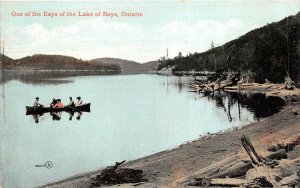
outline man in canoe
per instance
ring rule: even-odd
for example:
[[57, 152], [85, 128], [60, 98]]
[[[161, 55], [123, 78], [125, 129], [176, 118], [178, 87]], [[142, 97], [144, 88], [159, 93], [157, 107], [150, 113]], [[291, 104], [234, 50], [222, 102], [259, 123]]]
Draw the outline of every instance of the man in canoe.
[[44, 106], [39, 102], [39, 97], [36, 97], [34, 102], [33, 107], [37, 107], [36, 108]]
[[62, 105], [61, 99], [57, 99], [57, 102], [53, 108], [63, 108], [63, 103]]
[[83, 104], [83, 103], [80, 96], [79, 96], [75, 99], [79, 100], [75, 103], [76, 108], [78, 106], [82, 106]]
[[52, 108], [56, 105], [57, 101], [55, 98], [53, 98], [51, 103], [50, 104], [50, 108]]
[[73, 100], [72, 101], [72, 97], [69, 97], [70, 100], [68, 105], [66, 106], [71, 107], [75, 107], [75, 104]]

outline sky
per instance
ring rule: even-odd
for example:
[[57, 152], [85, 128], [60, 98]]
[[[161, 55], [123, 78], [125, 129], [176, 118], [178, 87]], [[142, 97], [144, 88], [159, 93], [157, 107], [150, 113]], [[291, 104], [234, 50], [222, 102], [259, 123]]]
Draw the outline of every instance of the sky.
[[[183, 1], [0, 1], [1, 45], [5, 47], [5, 54], [14, 59], [36, 54], [53, 54], [66, 55], [87, 60], [104, 57], [110, 57], [131, 60], [142, 63], [149, 61], [156, 60], [165, 55], [168, 48], [170, 58], [176, 57], [180, 51], [185, 55], [196, 52], [203, 52], [209, 49], [212, 41], [218, 46], [237, 38], [251, 30], [282, 19], [290, 15], [294, 15], [300, 11], [300, 1], [188, 1]], [[144, 16], [134, 17], [122, 16], [122, 12], [140, 13]], [[118, 17], [103, 16], [103, 12], [117, 13]], [[44, 16], [45, 10], [49, 13], [57, 13], [57, 17]], [[91, 17], [77, 16], [85, 12], [94, 13]], [[76, 16], [67, 16], [68, 12], [76, 13]], [[41, 16], [33, 16], [33, 12], [41, 13]]]

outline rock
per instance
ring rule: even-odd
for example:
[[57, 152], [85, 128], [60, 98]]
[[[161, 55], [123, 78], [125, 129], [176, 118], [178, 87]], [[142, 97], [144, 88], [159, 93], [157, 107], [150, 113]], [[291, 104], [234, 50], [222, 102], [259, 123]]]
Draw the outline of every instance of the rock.
[[292, 109], [293, 114], [295, 115], [299, 115], [300, 114], [300, 110], [299, 107], [296, 107]]

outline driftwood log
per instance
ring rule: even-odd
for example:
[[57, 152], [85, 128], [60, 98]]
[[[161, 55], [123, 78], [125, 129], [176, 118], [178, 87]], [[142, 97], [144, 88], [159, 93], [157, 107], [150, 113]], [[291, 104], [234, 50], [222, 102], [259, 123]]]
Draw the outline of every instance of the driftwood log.
[[147, 179], [144, 178], [144, 174], [142, 170], [131, 169], [127, 168], [119, 168], [119, 166], [125, 162], [125, 160], [121, 162], [116, 162], [115, 166], [111, 166], [106, 168], [107, 169], [102, 170], [102, 172], [93, 179], [92, 186], [111, 185], [126, 183], [132, 183], [147, 182]]
[[[252, 168], [253, 168], [253, 164], [252, 166], [251, 162], [246, 162], [241, 164], [240, 164], [227, 169], [223, 171], [217, 173], [213, 172], [209, 175], [205, 177], [201, 178], [196, 178], [195, 181], [188, 183], [189, 186], [197, 186], [202, 185], [204, 186], [208, 184], [205, 182], [209, 182], [213, 179], [227, 178], [231, 178], [240, 177], [246, 175], [247, 171]], [[270, 160], [276, 160], [285, 159], [287, 158], [287, 154], [285, 150], [283, 149], [281, 149], [277, 151], [270, 154], [265, 157], [266, 158]]]
[[[237, 83], [240, 79], [240, 74], [231, 72], [231, 73], [224, 74], [220, 74], [210, 75], [206, 83], [202, 82], [200, 83], [202, 84], [195, 84], [194, 88], [196, 92], [200, 93], [209, 94], [215, 91], [224, 89], [224, 88], [229, 86], [236, 85]], [[197, 77], [193, 76], [195, 79], [196, 81], [196, 78]]]
[[300, 134], [294, 136], [281, 141], [282, 142], [279, 142], [275, 144], [269, 146], [267, 150], [270, 151], [274, 152], [275, 151], [279, 151], [277, 150], [283, 149], [287, 152], [291, 151], [292, 150], [298, 145], [300, 145]]
[[207, 187], [211, 185], [215, 186], [219, 186], [236, 187], [246, 183], [246, 181], [245, 179], [231, 178], [212, 178], [214, 179], [201, 178], [194, 182], [189, 184], [189, 186], [202, 186]]
[[[204, 177], [200, 178], [196, 178], [193, 182], [188, 183], [189, 186], [209, 186], [211, 185], [216, 186], [237, 186], [233, 184], [237, 184], [243, 182], [245, 182], [245, 180], [238, 180], [237, 181], [236, 178], [237, 177], [245, 176], [248, 170], [253, 168], [256, 166], [263, 166], [263, 165], [272, 167], [278, 164], [273, 161], [274, 160], [287, 159], [287, 154], [285, 150], [281, 149], [268, 155], [265, 157], [260, 156], [255, 150], [249, 139], [244, 136], [240, 139], [243, 145], [251, 160], [244, 163], [233, 166], [224, 170], [220, 172], [212, 172]], [[235, 180], [232, 184], [232, 185], [227, 181], [230, 180]], [[255, 180], [257, 181], [259, 180], [263, 181], [263, 178], [259, 178]]]
[[[271, 161], [265, 159], [257, 153], [254, 147], [248, 138], [244, 135], [241, 138], [241, 142], [243, 146], [250, 158], [252, 164], [255, 169], [251, 169], [247, 172], [246, 176], [248, 184], [246, 187], [252, 186], [267, 187], [279, 187], [279, 184], [275, 178], [274, 174], [271, 170], [271, 164], [273, 168], [275, 166], [273, 165], [272, 165]], [[278, 164], [279, 163], [275, 164], [278, 165]]]

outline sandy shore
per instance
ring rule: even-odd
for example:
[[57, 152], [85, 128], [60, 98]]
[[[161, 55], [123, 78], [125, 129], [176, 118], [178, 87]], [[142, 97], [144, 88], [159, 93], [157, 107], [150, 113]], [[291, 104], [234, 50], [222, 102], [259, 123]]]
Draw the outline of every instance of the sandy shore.
[[[212, 135], [207, 135], [199, 139], [170, 150], [161, 152], [153, 155], [125, 163], [121, 167], [140, 169], [144, 171], [149, 182], [137, 186], [140, 187], [183, 187], [187, 181], [191, 180], [198, 175], [206, 168], [212, 165], [229, 160], [250, 160], [241, 145], [239, 140], [240, 136], [245, 135], [250, 138], [253, 144], [259, 153], [264, 156], [268, 154], [267, 147], [272, 144], [280, 142], [292, 136], [300, 135], [300, 115], [295, 115], [294, 110], [300, 107], [299, 103], [289, 104], [280, 112], [272, 116], [238, 129], [230, 130], [220, 133]], [[41, 187], [56, 188], [60, 187], [71, 188], [76, 188], [91, 187], [91, 179], [102, 171], [98, 171], [76, 176], [57, 182], [46, 185]], [[288, 153], [288, 159], [294, 159], [300, 156], [300, 146], [298, 145], [294, 150]], [[111, 187], [135, 187], [134, 184], [115, 185]]]

